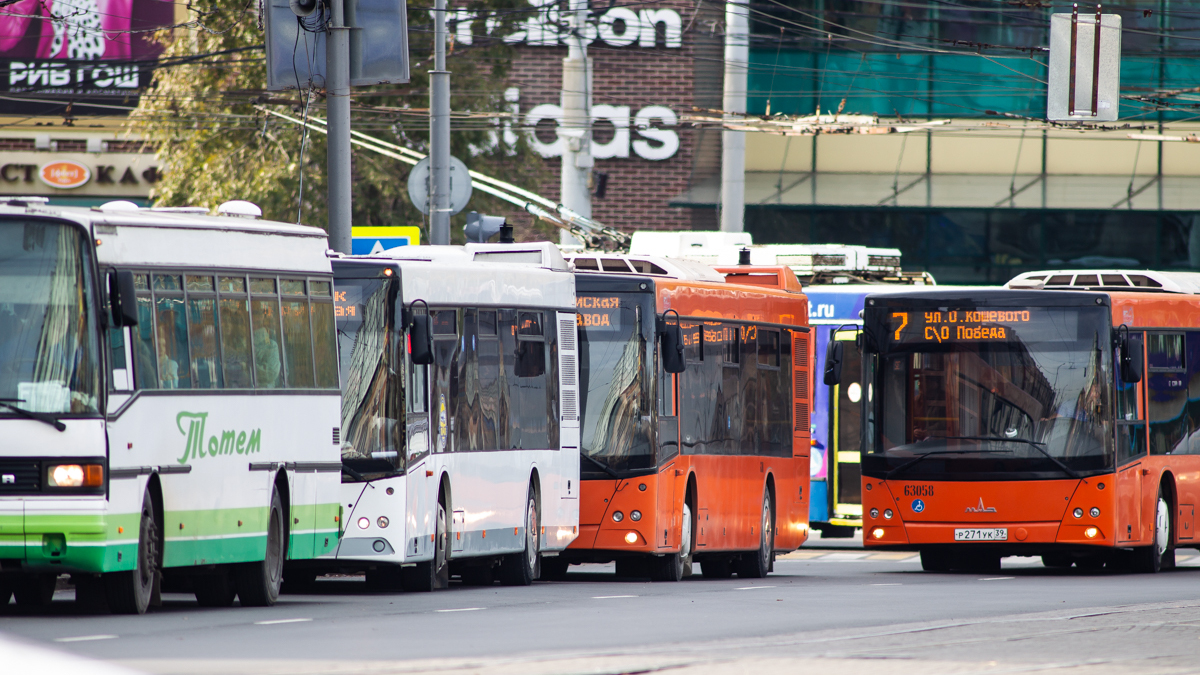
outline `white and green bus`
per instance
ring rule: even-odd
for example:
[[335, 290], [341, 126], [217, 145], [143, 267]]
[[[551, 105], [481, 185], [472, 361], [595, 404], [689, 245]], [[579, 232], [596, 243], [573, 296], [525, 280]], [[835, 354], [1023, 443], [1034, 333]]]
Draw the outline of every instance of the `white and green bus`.
[[192, 591], [203, 606], [271, 605], [278, 595], [285, 562], [316, 557], [336, 548], [339, 534], [340, 406], [331, 270], [325, 233], [319, 229], [257, 220], [258, 208], [246, 202], [225, 203], [214, 218], [199, 209], [140, 209], [125, 201], [90, 209], [47, 206], [40, 198], [8, 198], [0, 204], [0, 606], [49, 603], [59, 574], [71, 574], [80, 600], [105, 601], [114, 613], [143, 613], [165, 588]]

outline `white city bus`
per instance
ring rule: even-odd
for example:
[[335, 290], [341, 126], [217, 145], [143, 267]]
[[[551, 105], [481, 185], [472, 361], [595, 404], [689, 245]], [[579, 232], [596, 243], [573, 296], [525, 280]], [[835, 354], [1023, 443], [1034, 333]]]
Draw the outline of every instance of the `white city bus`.
[[0, 204], [0, 605], [49, 603], [59, 574], [71, 573], [80, 600], [105, 600], [115, 613], [143, 613], [165, 586], [192, 590], [202, 605], [269, 605], [277, 598], [285, 561], [314, 557], [336, 547], [338, 534], [339, 402], [331, 270], [325, 233], [320, 229], [254, 220], [259, 209], [243, 201], [222, 205], [223, 216], [204, 216], [204, 209], [144, 210], [124, 201], [92, 209], [49, 207], [40, 198], [9, 198]]
[[374, 256], [337, 258], [333, 261], [343, 401], [342, 416], [342, 505], [347, 516], [338, 550], [302, 575], [289, 570], [288, 582], [306, 583], [321, 571], [365, 572], [369, 586], [424, 591], [445, 587], [453, 574], [467, 584], [527, 585], [539, 576], [541, 558], [564, 550], [577, 535], [579, 478], [574, 279], [557, 249], [551, 244], [397, 248]]

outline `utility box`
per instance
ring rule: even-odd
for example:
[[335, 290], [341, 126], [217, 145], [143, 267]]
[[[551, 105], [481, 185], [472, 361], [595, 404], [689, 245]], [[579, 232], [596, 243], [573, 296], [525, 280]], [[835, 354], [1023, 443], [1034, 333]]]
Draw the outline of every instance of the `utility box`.
[[1118, 120], [1122, 20], [1118, 14], [1101, 14], [1098, 4], [1095, 12], [1058, 13], [1051, 16], [1049, 69], [1047, 103], [1047, 119], [1057, 121], [1082, 121], [1105, 122]]
[[[326, 88], [326, 49], [329, 12], [328, 4], [318, 0], [311, 11], [300, 16], [293, 6], [303, 4], [281, 0], [265, 0], [265, 21], [268, 90]], [[387, 83], [407, 83], [409, 79], [408, 33], [405, 0], [344, 0], [344, 21], [350, 30], [350, 86], [363, 86]]]

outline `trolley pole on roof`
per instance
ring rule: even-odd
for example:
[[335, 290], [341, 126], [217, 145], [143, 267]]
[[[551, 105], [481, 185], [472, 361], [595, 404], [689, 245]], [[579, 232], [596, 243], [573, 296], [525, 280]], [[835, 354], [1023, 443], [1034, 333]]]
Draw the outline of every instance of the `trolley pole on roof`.
[[[560, 200], [562, 205], [574, 212], [591, 219], [592, 209], [589, 182], [594, 162], [591, 152], [592, 131], [590, 114], [591, 102], [592, 64], [587, 56], [586, 41], [588, 0], [570, 0], [568, 48], [568, 55], [563, 61], [561, 98], [562, 118], [558, 133], [564, 144], [561, 162]], [[564, 244], [577, 244], [581, 242], [564, 230], [560, 241]]]
[[435, 0], [435, 57], [434, 70], [430, 72], [430, 172], [429, 187], [430, 243], [434, 245], [450, 245], [450, 157], [450, 75], [446, 68], [446, 0]]
[[331, 14], [326, 52], [328, 141], [327, 151], [328, 191], [328, 232], [331, 249], [347, 254], [351, 252], [351, 215], [352, 211], [350, 119], [350, 65], [349, 28], [345, 25], [344, 0], [329, 0]]
[[[749, 31], [748, 20], [748, 0], [729, 0], [726, 5], [725, 20], [726, 26], [724, 56], [724, 71], [723, 108], [728, 122], [730, 113], [742, 113], [746, 112]], [[745, 132], [722, 129], [722, 173], [720, 203], [720, 230], [727, 232], [740, 232], [744, 230], [745, 179]]]

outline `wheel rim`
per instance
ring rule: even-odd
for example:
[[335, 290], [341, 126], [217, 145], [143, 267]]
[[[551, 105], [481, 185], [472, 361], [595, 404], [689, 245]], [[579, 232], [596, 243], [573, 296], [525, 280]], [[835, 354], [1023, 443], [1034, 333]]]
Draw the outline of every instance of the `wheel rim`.
[[526, 539], [526, 562], [530, 571], [533, 571], [536, 565], [537, 549], [538, 549], [537, 534], [539, 526], [537, 520], [537, 514], [536, 505], [534, 501], [530, 499], [527, 510], [527, 523], [528, 523]]
[[683, 509], [683, 519], [681, 537], [681, 542], [680, 557], [685, 560], [690, 556], [691, 548], [692, 516], [690, 506], [685, 502]]
[[1170, 533], [1168, 508], [1164, 499], [1160, 498], [1157, 505], [1156, 522], [1155, 550], [1157, 555], [1162, 555], [1165, 551], [1169, 542], [1169, 537]]
[[769, 497], [764, 496], [763, 511], [763, 517], [761, 527], [761, 532], [760, 555], [763, 560], [764, 566], [769, 564], [771, 553], [771, 529], [770, 504]]
[[139, 585], [144, 589], [151, 587], [153, 583], [155, 563], [157, 559], [157, 533], [153, 518], [153, 512], [146, 508], [142, 514], [140, 529], [140, 540], [137, 573]]

